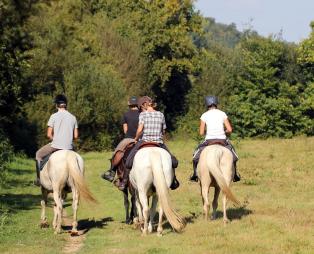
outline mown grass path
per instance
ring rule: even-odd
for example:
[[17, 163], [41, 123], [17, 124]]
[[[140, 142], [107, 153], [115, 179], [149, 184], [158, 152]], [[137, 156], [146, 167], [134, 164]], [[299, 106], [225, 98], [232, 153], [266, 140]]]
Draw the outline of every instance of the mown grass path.
[[[191, 170], [191, 156], [196, 143], [190, 140], [170, 142], [169, 146], [180, 162], [177, 173], [182, 186], [177, 190], [170, 193], [175, 207], [189, 222], [183, 234], [175, 234], [166, 222], [164, 237], [158, 238], [155, 233], [143, 238], [140, 232], [123, 223], [124, 213], [122, 195], [115, 187], [99, 178], [100, 173], [109, 166], [110, 153], [88, 153], [83, 155], [86, 165], [86, 179], [99, 204], [95, 205], [81, 203], [79, 207], [79, 227], [85, 235], [78, 240], [70, 239], [65, 225], [63, 234], [54, 235], [52, 229], [42, 229], [38, 227], [40, 215], [40, 189], [32, 186], [31, 182], [35, 174], [32, 160], [18, 158], [11, 166], [8, 185], [0, 190], [0, 253], [104, 253], [253, 253], [314, 253], [314, 138], [298, 138], [287, 140], [272, 139], [266, 140], [248, 140], [235, 144], [240, 157], [239, 170], [243, 178], [240, 183], [233, 184], [232, 189], [234, 193], [246, 206], [241, 208], [236, 208], [229, 204], [228, 212], [232, 222], [225, 227], [223, 226], [221, 209], [221, 199], [219, 199], [219, 220], [205, 222], [203, 218], [199, 185], [188, 181]], [[65, 209], [68, 217], [72, 214], [70, 201], [67, 201]], [[51, 206], [48, 210], [49, 222], [52, 218]]]

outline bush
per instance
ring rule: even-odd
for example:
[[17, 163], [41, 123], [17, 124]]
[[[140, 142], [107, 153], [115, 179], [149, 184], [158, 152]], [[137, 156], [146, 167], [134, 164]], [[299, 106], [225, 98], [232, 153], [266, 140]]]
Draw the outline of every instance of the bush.
[[13, 149], [7, 138], [4, 134], [0, 132], [0, 186], [5, 184], [7, 178], [8, 164], [12, 159], [13, 157]]

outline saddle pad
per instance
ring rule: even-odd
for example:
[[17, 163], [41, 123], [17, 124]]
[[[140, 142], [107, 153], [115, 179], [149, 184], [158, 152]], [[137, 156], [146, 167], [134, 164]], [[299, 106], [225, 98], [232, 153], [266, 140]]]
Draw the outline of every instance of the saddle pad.
[[217, 145], [226, 146], [228, 145], [226, 141], [222, 140], [209, 140], [207, 144], [207, 146], [213, 145]]
[[52, 154], [52, 153], [44, 157], [42, 161], [40, 163], [40, 172], [42, 170], [48, 161], [50, 157]]

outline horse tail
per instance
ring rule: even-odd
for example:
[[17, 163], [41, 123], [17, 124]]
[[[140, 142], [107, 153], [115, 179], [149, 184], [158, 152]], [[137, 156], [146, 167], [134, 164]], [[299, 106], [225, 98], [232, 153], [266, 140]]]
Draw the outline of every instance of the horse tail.
[[72, 152], [68, 152], [70, 153], [67, 153], [67, 165], [69, 170], [69, 174], [73, 180], [74, 185], [75, 187], [78, 191], [80, 197], [89, 202], [92, 202], [97, 203], [96, 199], [93, 196], [88, 187], [86, 183], [83, 175], [83, 171], [80, 167], [76, 154], [77, 153]]
[[212, 174], [220, 188], [229, 200], [238, 205], [240, 205], [240, 203], [236, 198], [231, 191], [231, 190], [227, 184], [220, 167], [220, 160], [223, 155], [223, 150], [221, 149], [213, 149], [213, 151], [207, 153], [206, 163], [210, 173]]
[[159, 201], [168, 221], [172, 227], [175, 231], [180, 232], [182, 231], [186, 224], [184, 220], [171, 206], [169, 193], [165, 178], [163, 169], [162, 162], [161, 154], [155, 151], [152, 151], [151, 156], [152, 171], [153, 173], [154, 182], [158, 196]]

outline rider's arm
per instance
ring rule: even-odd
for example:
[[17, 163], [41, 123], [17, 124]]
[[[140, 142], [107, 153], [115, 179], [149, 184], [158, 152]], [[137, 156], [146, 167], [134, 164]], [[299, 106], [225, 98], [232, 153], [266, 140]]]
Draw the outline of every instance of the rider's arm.
[[53, 128], [49, 126], [47, 129], [47, 137], [50, 139], [48, 140], [53, 140]]
[[135, 139], [137, 142], [140, 137], [142, 133], [144, 126], [143, 122], [142, 124], [141, 122], [138, 126], [136, 133], [136, 135], [134, 139]]
[[205, 125], [206, 125], [204, 121], [201, 120], [200, 122], [199, 133], [201, 136], [205, 135]]
[[78, 128], [75, 128], [74, 131], [74, 139], [78, 139], [79, 135]]
[[127, 123], [123, 123], [123, 130], [124, 134], [126, 134], [128, 130], [128, 126]]
[[232, 132], [232, 127], [230, 122], [227, 117], [224, 121], [224, 124], [226, 129], [225, 130], [226, 134], [231, 134]]

